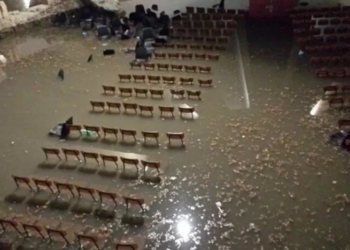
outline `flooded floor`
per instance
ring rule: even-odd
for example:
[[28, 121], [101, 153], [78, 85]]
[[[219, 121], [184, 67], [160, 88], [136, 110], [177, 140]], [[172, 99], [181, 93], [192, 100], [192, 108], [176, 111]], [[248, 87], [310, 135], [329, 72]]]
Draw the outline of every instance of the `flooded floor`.
[[[25, 204], [2, 203], [2, 210], [66, 220], [71, 222], [98, 226], [105, 225], [112, 229], [112, 243], [125, 233], [136, 233], [147, 238], [145, 249], [333, 249], [350, 249], [349, 240], [349, 162], [347, 153], [328, 144], [327, 138], [336, 128], [336, 120], [347, 115], [334, 111], [315, 117], [310, 115], [311, 108], [321, 97], [321, 87], [332, 80], [318, 80], [306, 66], [306, 59], [298, 56], [288, 25], [281, 24], [277, 27], [259, 20], [242, 23], [230, 42], [228, 51], [220, 53], [219, 62], [188, 60], [161, 60], [168, 63], [211, 66], [213, 73], [209, 75], [155, 71], [131, 70], [129, 64], [134, 55], [118, 51], [133, 43], [112, 40], [105, 44], [99, 41], [91, 34], [85, 39], [77, 29], [35, 28], [24, 33], [4, 38], [1, 42], [1, 51], [11, 62], [2, 69], [0, 88], [1, 161], [2, 177], [0, 185], [3, 198], [16, 188], [11, 175], [29, 175], [46, 176], [103, 186], [146, 197], [152, 202], [146, 214], [146, 224], [140, 228], [131, 228], [121, 224], [119, 219], [108, 223], [89, 215], [82, 217], [66, 212], [58, 212], [46, 207], [32, 209]], [[158, 185], [147, 184], [140, 180], [126, 180], [118, 176], [112, 178], [98, 174], [59, 168], [41, 168], [40, 163], [45, 159], [41, 147], [72, 148], [94, 151], [103, 150], [130, 153], [161, 162], [162, 180]], [[137, 130], [137, 144], [109, 143], [102, 141], [68, 140], [63, 142], [47, 136], [47, 132], [57, 123], [66, 121], [72, 115], [75, 123]], [[143, 74], [213, 79], [215, 88], [200, 88], [197, 83], [182, 88], [202, 91], [202, 100], [173, 99], [168, 89], [173, 87], [163, 84], [119, 83], [118, 74]], [[97, 101], [133, 102], [156, 107], [152, 118], [122, 114], [91, 113], [90, 100]], [[158, 99], [102, 95], [102, 85], [165, 89], [164, 99]], [[174, 119], [160, 118], [157, 106], [186, 104], [196, 107], [198, 118], [194, 120], [181, 119], [176, 110]], [[184, 132], [186, 148], [170, 148], [167, 143], [165, 132]], [[146, 147], [142, 144], [141, 129], [160, 132], [159, 147]], [[103, 49], [116, 49], [116, 55], [109, 57], [102, 56]], [[56, 78], [60, 67], [66, 72], [64, 82]], [[85, 62], [92, 53], [93, 62]], [[160, 47], [159, 51], [171, 52]]]

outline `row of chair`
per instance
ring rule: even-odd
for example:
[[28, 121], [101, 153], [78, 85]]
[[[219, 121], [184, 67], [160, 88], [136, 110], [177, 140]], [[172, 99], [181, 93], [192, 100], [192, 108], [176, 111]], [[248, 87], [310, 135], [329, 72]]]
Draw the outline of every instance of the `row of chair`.
[[235, 15], [236, 14], [246, 14], [246, 12], [247, 11], [238, 9], [239, 10], [233, 9], [221, 9], [209, 8], [197, 7], [187, 6], [186, 9], [186, 13], [191, 14], [195, 13], [202, 14], [207, 13], [211, 14], [220, 13], [226, 13]]
[[167, 59], [167, 58], [171, 60], [174, 59], [178, 59], [189, 60], [194, 59], [199, 60], [218, 61], [219, 59], [219, 55], [217, 54], [196, 53], [188, 53], [184, 52], [180, 53], [175, 52], [169, 53], [160, 52], [156, 52], [152, 54], [153, 58], [158, 59]]
[[346, 43], [349, 43], [350, 41], [350, 35], [345, 36], [343, 35], [330, 35], [328, 36], [313, 36], [306, 38], [299, 38], [297, 39], [297, 43], [299, 46], [303, 46], [307, 45], [312, 46], [326, 44]]
[[[141, 95], [143, 97], [148, 97], [148, 93], [150, 93], [152, 99], [154, 97], [159, 97], [163, 98], [164, 90], [160, 89], [155, 89], [135, 88], [131, 88], [119, 87], [119, 94], [122, 96], [129, 96], [131, 97], [135, 92], [135, 96], [138, 97]], [[184, 99], [183, 98], [185, 97], [185, 93], [187, 94], [187, 98], [190, 99], [197, 98], [195, 99], [201, 100], [201, 91], [197, 90], [172, 89], [170, 89], [170, 92], [173, 98], [175, 94], [178, 98]], [[101, 85], [104, 91], [104, 94], [111, 94], [115, 95], [116, 93], [116, 87], [112, 86]]]
[[319, 78], [337, 77], [345, 77], [350, 76], [350, 68], [330, 68], [332, 69], [322, 68], [324, 69], [319, 69], [315, 71], [316, 76], [321, 77]]
[[[128, 103], [122, 102], [124, 103], [116, 102], [105, 102], [107, 103], [100, 101], [90, 101], [93, 111], [98, 111], [95, 109], [100, 109], [100, 112], [104, 112], [106, 106], [108, 107], [108, 111], [112, 113], [112, 109], [116, 109], [120, 113], [122, 105], [124, 109], [124, 113], [129, 113], [130, 109], [134, 114], [138, 114], [137, 113], [138, 108], [140, 112], [140, 116], [145, 114], [142, 112], [147, 112], [151, 115], [153, 116], [154, 107], [149, 105], [142, 105], [135, 103]], [[165, 117], [164, 114], [169, 114], [171, 118], [174, 118], [174, 114], [175, 108], [174, 106], [158, 106], [158, 108], [160, 112], [160, 117]], [[178, 111], [179, 111], [181, 117], [183, 117], [183, 114], [191, 114], [192, 118], [193, 118], [195, 110], [195, 108], [193, 107], [178, 107]]]
[[212, 44], [227, 44], [229, 41], [230, 40], [226, 37], [218, 37], [220, 38], [212, 37], [199, 37], [201, 36], [196, 37], [195, 35], [190, 36], [186, 36], [176, 35], [174, 34], [169, 36], [175, 40], [192, 41], [196, 43], [204, 43], [204, 42]]
[[348, 17], [350, 16], [350, 12], [348, 11], [337, 11], [339, 12], [335, 12], [321, 13], [322, 12], [314, 13], [307, 13], [294, 15], [290, 15], [290, 17], [293, 21], [300, 20], [309, 20], [313, 18], [339, 18]]
[[[101, 249], [107, 244], [100, 242], [98, 237], [90, 232], [85, 232], [88, 228], [76, 223], [69, 223], [47, 218], [17, 214], [15, 215], [9, 215], [0, 219], [0, 224], [3, 230], [3, 232], [12, 231], [16, 232], [19, 236], [27, 238], [33, 236], [40, 237], [49, 244], [53, 242], [62, 242], [66, 244], [65, 248], [77, 243], [79, 244], [79, 249], [88, 244], [93, 244], [97, 249]], [[122, 241], [124, 242], [115, 243], [115, 250], [125, 250], [123, 249], [137, 250], [144, 246], [142, 246], [130, 241], [128, 242]], [[15, 243], [7, 243], [1, 245], [3, 250], [10, 250], [14, 249]], [[102, 231], [102, 228], [90, 228], [95, 231]], [[23, 249], [19, 247], [15, 249]]]
[[335, 44], [333, 45], [323, 45], [311, 46], [307, 46], [304, 48], [304, 51], [310, 54], [317, 53], [344, 53], [350, 49], [350, 44]]
[[180, 21], [172, 22], [172, 27], [175, 28], [184, 28], [189, 29], [193, 28], [200, 29], [206, 28], [208, 29], [212, 29], [217, 28], [215, 29], [220, 29], [223, 31], [226, 29], [234, 29], [237, 27], [237, 23], [234, 21], [211, 21], [207, 20], [209, 21]]
[[[182, 13], [181, 16], [182, 16], [182, 20], [201, 21], [211, 21], [209, 20], [217, 21], [222, 20], [227, 21], [236, 20], [238, 16], [233, 14], [227, 14], [229, 13], [219, 15], [215, 15], [206, 13], [203, 14], [199, 13], [191, 13], [193, 14]], [[179, 22], [177, 21], [172, 21], [175, 22]]]
[[321, 56], [317, 57], [311, 57], [309, 61], [312, 65], [327, 65], [346, 64], [350, 64], [350, 56]]
[[349, 98], [339, 97], [333, 97], [328, 100], [329, 103], [329, 107], [336, 108], [343, 108], [347, 107], [346, 108], [350, 107], [350, 100]]
[[344, 85], [340, 84], [342, 85], [328, 85], [323, 87], [323, 89], [324, 95], [328, 96], [342, 94], [350, 94], [350, 85]]
[[235, 30], [236, 29], [215, 29], [212, 27], [210, 28], [209, 26], [207, 29], [195, 28], [189, 28], [185, 26], [187, 28], [177, 28], [173, 29], [170, 31], [170, 35], [175, 35], [173, 34], [182, 35], [191, 35], [196, 36], [211, 37], [209, 36], [218, 37], [229, 37], [233, 35]]
[[[150, 83], [161, 83], [161, 81], [165, 84], [169, 84], [171, 85], [176, 84], [177, 78], [173, 76], [161, 76], [133, 75], [125, 74], [127, 75], [119, 75], [120, 82], [132, 82], [139, 83], [141, 82], [145, 84], [147, 79]], [[212, 87], [213, 85], [213, 80], [211, 79], [197, 79], [198, 83], [200, 87]], [[190, 77], [180, 77], [179, 80], [179, 84], [182, 85], [193, 85], [194, 83], [194, 78]], [[132, 68], [139, 67], [133, 65]]]
[[[24, 187], [28, 188], [32, 191], [38, 192], [44, 189], [48, 191], [52, 194], [60, 196], [64, 192], [68, 191], [68, 193], [74, 197], [81, 199], [84, 194], [88, 194], [94, 201], [98, 201], [102, 203], [104, 199], [110, 199], [116, 205], [118, 204], [118, 200], [122, 200], [125, 204], [127, 212], [131, 206], [137, 204], [144, 212], [145, 198], [133, 197], [124, 195], [114, 192], [110, 192], [107, 188], [103, 188], [96, 189], [89, 186], [63, 180], [59, 180], [53, 179], [46, 177], [36, 177], [16, 176], [12, 176], [17, 188]], [[62, 149], [62, 151], [65, 156], [67, 162], [69, 156], [74, 156], [78, 160], [80, 160], [80, 154], [78, 150], [66, 149]], [[47, 160], [49, 155], [54, 155], [61, 160], [59, 153], [59, 149], [55, 148], [43, 148]], [[144, 168], [157, 168], [159, 172], [160, 162], [151, 162], [143, 161]], [[132, 159], [132, 163], [127, 161], [125, 164], [131, 164], [137, 167], [138, 159]], [[117, 165], [117, 160], [106, 158], [110, 161]], [[109, 156], [113, 158], [115, 156]], [[136, 166], [134, 163], [137, 162]], [[81, 153], [83, 154], [83, 150]]]
[[[321, 29], [319, 28], [297, 28], [293, 30], [293, 34], [296, 36], [301, 37], [310, 36], [314, 35], [313, 36], [321, 35]], [[346, 34], [350, 33], [350, 28], [345, 26], [339, 26], [339, 27], [334, 29], [334, 33], [333, 30], [327, 30], [327, 31], [329, 34], [324, 33], [324, 35], [337, 34], [341, 35], [342, 34]]]
[[[198, 73], [206, 74], [210, 74], [212, 69], [210, 66], [201, 66], [176, 64], [148, 63], [130, 62], [130, 65], [132, 69], [141, 69], [142, 67], [146, 70], [156, 70], [156, 69], [160, 71], [164, 70], [167, 71], [169, 70], [177, 72]], [[131, 81], [131, 75], [119, 74], [120, 81], [125, 80]], [[161, 77], [157, 76], [148, 76], [149, 81], [150, 80], [159, 82]]]
[[311, 19], [316, 21], [316, 25], [322, 26], [325, 25], [339, 25], [343, 23], [344, 24], [350, 24], [350, 18], [346, 17], [342, 18], [319, 18], [313, 17], [315, 18]]
[[177, 49], [188, 50], [186, 49], [193, 50], [200, 50], [211, 51], [215, 50], [220, 51], [225, 51], [226, 49], [226, 47], [221, 45], [222, 46], [218, 45], [217, 46], [202, 44], [204, 45], [196, 44], [192, 44], [174, 43], [154, 43], [153, 46], [156, 47], [160, 48]]
[[339, 129], [342, 129], [347, 128], [349, 131], [350, 125], [350, 120], [348, 119], [339, 119], [338, 121], [338, 125]]

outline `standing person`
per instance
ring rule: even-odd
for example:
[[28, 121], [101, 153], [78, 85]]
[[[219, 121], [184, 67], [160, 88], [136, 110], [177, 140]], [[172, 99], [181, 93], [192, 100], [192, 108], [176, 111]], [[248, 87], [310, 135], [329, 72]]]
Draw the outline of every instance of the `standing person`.
[[128, 23], [128, 18], [126, 17], [123, 18], [123, 23], [121, 24], [122, 32], [121, 36], [121, 40], [126, 40], [130, 39], [130, 27]]

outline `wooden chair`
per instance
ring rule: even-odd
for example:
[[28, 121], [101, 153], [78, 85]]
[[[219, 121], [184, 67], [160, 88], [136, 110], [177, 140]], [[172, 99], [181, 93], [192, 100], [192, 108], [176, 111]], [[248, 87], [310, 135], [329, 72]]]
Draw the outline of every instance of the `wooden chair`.
[[99, 196], [100, 203], [104, 202], [103, 201], [103, 198], [108, 199], [113, 201], [116, 206], [118, 205], [117, 200], [115, 200], [119, 197], [118, 196], [117, 194], [113, 192], [103, 191], [97, 190], [97, 192]]
[[111, 109], [118, 109], [118, 113], [119, 111], [120, 113], [121, 103], [117, 102], [106, 102], [106, 104], [108, 108], [109, 112], [111, 112]]
[[23, 233], [20, 229], [19, 223], [16, 221], [9, 219], [0, 219], [0, 225], [2, 228], [2, 229], [4, 233], [7, 229], [9, 227], [13, 228], [19, 235], [22, 235]]
[[344, 98], [339, 97], [335, 97], [330, 99], [329, 100], [329, 107], [343, 108], [341, 107], [343, 107], [345, 102]]
[[145, 204], [145, 200], [141, 198], [136, 198], [123, 196], [123, 198], [126, 204], [126, 212], [127, 214], [131, 206], [135, 205], [139, 206], [142, 210], [142, 212], [145, 212], [145, 210], [143, 206]]
[[42, 238], [44, 239], [46, 238], [43, 233], [43, 228], [40, 226], [32, 224], [22, 222], [21, 225], [24, 230], [25, 236], [26, 237], [30, 237], [32, 232], [38, 235]]
[[191, 44], [190, 47], [190, 49], [195, 50], [200, 50], [201, 49], [201, 45]]
[[141, 82], [145, 83], [146, 81], [146, 75], [133, 75], [134, 82]]
[[204, 50], [206, 50], [210, 51], [214, 50], [214, 46], [212, 45], [204, 45], [202, 46]]
[[195, 110], [195, 108], [193, 107], [178, 107], [179, 113], [180, 111], [180, 115], [182, 118], [183, 114], [184, 114], [188, 113], [192, 115], [192, 119], [193, 118], [193, 114]]
[[82, 126], [80, 125], [69, 125], [68, 123], [67, 127], [68, 125], [69, 134], [70, 134], [74, 131], [78, 132], [79, 134], [79, 136], [81, 136], [81, 132]]
[[147, 97], [148, 91], [148, 89], [134, 88], [135, 96], [138, 97], [139, 95], [143, 95], [143, 96]]
[[343, 129], [345, 127], [350, 127], [350, 120], [348, 119], [339, 119], [338, 121], [338, 125], [339, 129]]
[[143, 65], [145, 70], [155, 70], [155, 64], [153, 63], [144, 63], [144, 65]]
[[180, 58], [180, 54], [178, 53], [168, 53], [168, 57], [170, 60], [175, 59], [179, 59]]
[[201, 97], [201, 91], [195, 90], [197, 91], [191, 90], [186, 90], [187, 95], [190, 100], [193, 96], [194, 97], [198, 99], [198, 100], [202, 100]]
[[80, 250], [81, 249], [83, 249], [84, 244], [89, 243], [94, 245], [98, 250], [102, 250], [98, 243], [98, 238], [95, 236], [80, 234], [81, 233], [77, 234], [76, 233], [76, 237], [79, 243]]
[[194, 79], [191, 77], [187, 78], [181, 77], [178, 79], [180, 80], [180, 84], [183, 85], [193, 85], [193, 83]]
[[204, 37], [195, 37], [194, 40], [196, 43], [203, 43], [204, 41]]
[[176, 78], [177, 77], [169, 76], [162, 76], [163, 83], [166, 84], [175, 84]]
[[95, 201], [96, 201], [96, 199], [94, 195], [96, 191], [95, 189], [87, 187], [79, 186], [80, 185], [75, 185], [76, 190], [77, 190], [79, 200], [80, 199], [82, 198], [82, 194], [86, 194], [90, 195], [91, 198]]
[[74, 190], [74, 185], [69, 183], [59, 182], [61, 181], [55, 181], [54, 179], [53, 183], [55, 186], [57, 190], [59, 196], [63, 191], [67, 190], [71, 193], [74, 198], [75, 196], [75, 194], [73, 190]]
[[119, 74], [118, 77], [119, 75], [120, 82], [126, 82], [124, 81], [131, 82], [131, 77], [132, 79], [131, 75], [127, 74]]
[[173, 118], [174, 116], [174, 111], [176, 109], [172, 106], [160, 106], [158, 107], [161, 113], [160, 116], [163, 117], [163, 114], [166, 113], [170, 113]]
[[52, 181], [45, 179], [32, 178], [32, 180], [35, 185], [37, 189], [36, 192], [37, 190], [37, 192], [41, 190], [40, 187], [43, 187], [48, 189], [52, 192], [50, 193], [55, 193], [53, 189], [52, 190], [52, 185], [53, 185]]
[[170, 92], [173, 98], [175, 94], [176, 95], [182, 98], [180, 99], [183, 99], [184, 98], [185, 90], [181, 89], [177, 90], [173, 89], [170, 89]]
[[187, 49], [188, 45], [187, 47], [187, 44], [176, 44], [177, 49]]
[[181, 58], [185, 60], [188, 59], [186, 60], [191, 60], [193, 58], [193, 54], [191, 53], [181, 53]]
[[61, 158], [59, 154], [60, 152], [60, 150], [56, 148], [48, 148], [42, 147], [42, 149], [45, 155], [46, 159], [47, 160], [48, 160], [48, 156], [51, 155], [55, 155], [60, 161], [61, 159]]
[[103, 165], [105, 168], [106, 164], [107, 161], [115, 163], [115, 164], [117, 167], [118, 169], [118, 156], [114, 156], [110, 155], [100, 154], [101, 160], [102, 158]]
[[141, 160], [141, 164], [143, 165], [144, 169], [144, 174], [146, 174], [146, 170], [147, 166], [149, 168], [157, 169], [155, 170], [159, 173], [157, 174], [160, 174], [160, 162], [158, 161], [151, 161]]
[[101, 108], [102, 110], [103, 111], [104, 111], [105, 103], [100, 101], [90, 101], [91, 107], [92, 105], [92, 110], [95, 111], [96, 111], [96, 108]]
[[225, 22], [220, 20], [221, 21], [216, 21], [216, 28], [219, 29], [225, 29], [226, 27], [226, 23]]
[[336, 95], [338, 91], [338, 87], [336, 86], [324, 86], [323, 89], [325, 95], [327, 96], [332, 95]]
[[165, 42], [164, 47], [170, 49], [174, 49], [175, 48], [175, 44], [166, 43]]
[[152, 116], [153, 114], [153, 108], [154, 110], [153, 106], [145, 105], [138, 105], [140, 111], [140, 115], [143, 115], [144, 110], [146, 112], [150, 112]]
[[172, 71], [182, 71], [183, 69], [183, 65], [177, 65], [171, 64], [170, 66]]
[[182, 132], [176, 133], [178, 132], [174, 133], [176, 132], [167, 132], [166, 134], [168, 139], [168, 143], [171, 144], [171, 140], [181, 140], [182, 145], [184, 145], [183, 139], [184, 141], [184, 133]]
[[164, 59], [162, 60], [166, 59], [166, 54], [164, 53], [155, 53], [153, 54], [155, 59]]
[[127, 103], [123, 102], [124, 112], [127, 113], [128, 113], [129, 110], [132, 110], [135, 114], [137, 113], [137, 109], [138, 105], [135, 103]]
[[202, 53], [201, 54], [197, 53], [194, 55], [196, 60], [205, 60], [206, 58], [206, 54]]
[[120, 131], [122, 136], [122, 139], [124, 142], [125, 136], [132, 136], [135, 142], [136, 140], [136, 134], [137, 134], [136, 130], [120, 129], [118, 130]]
[[196, 13], [204, 14], [205, 12], [205, 8], [201, 7], [196, 7]]
[[226, 49], [226, 47], [222, 45], [216, 45], [215, 48], [215, 50], [220, 51], [225, 51]]
[[46, 231], [49, 238], [49, 242], [50, 244], [53, 240], [55, 236], [59, 236], [67, 245], [71, 245], [71, 243], [67, 238], [67, 232], [64, 230], [60, 229], [56, 229], [48, 228], [47, 226]]
[[141, 69], [142, 65], [141, 63], [137, 62], [130, 62], [131, 69]]
[[187, 6], [186, 9], [186, 13], [187, 13], [191, 14], [195, 12], [195, 8], [193, 7], [191, 7]]
[[91, 152], [81, 151], [82, 156], [83, 156], [84, 161], [85, 165], [87, 163], [87, 159], [93, 159], [98, 163], [96, 164], [100, 164], [98, 157], [99, 159], [99, 155], [97, 153]]
[[198, 66], [198, 70], [200, 74], [201, 73], [210, 74], [211, 72], [211, 67], [207, 66]]
[[164, 91], [159, 89], [150, 89], [151, 98], [155, 98], [153, 97], [155, 96], [159, 98], [163, 98]]
[[131, 158], [121, 157], [120, 158], [123, 164], [123, 171], [125, 171], [125, 168], [126, 164], [133, 165], [135, 166], [137, 171], [138, 171], [138, 168], [139, 160], [135, 158]]
[[26, 177], [24, 177], [12, 175], [13, 180], [14, 180], [17, 187], [18, 188], [20, 188], [21, 184], [25, 184], [28, 188], [29, 187], [30, 190], [33, 190], [32, 186], [30, 184], [31, 180], [30, 182], [30, 178]]
[[190, 65], [186, 65], [184, 66], [185, 72], [192, 73], [196, 73], [197, 69], [197, 66]]
[[133, 89], [131, 88], [119, 87], [119, 91], [121, 96], [127, 95], [128, 96], [132, 96]]
[[212, 86], [212, 82], [214, 82], [210, 79], [204, 79], [206, 80], [202, 79], [198, 79], [199, 86], [201, 87], [206, 86], [210, 87]]
[[146, 139], [149, 138], [154, 138], [157, 142], [158, 145], [159, 143], [158, 139], [159, 137], [159, 132], [155, 131], [141, 131], [141, 135], [142, 134], [144, 139], [144, 143], [146, 143]]
[[206, 37], [206, 39], [205, 39], [207, 43], [215, 44], [216, 42], [216, 38], [214, 37]]
[[217, 37], [221, 37], [222, 35], [221, 29], [212, 29], [211, 32], [211, 36]]
[[65, 157], [65, 161], [68, 161], [68, 156], [74, 156], [77, 160], [81, 161], [80, 156], [80, 152], [79, 150], [71, 149], [61, 148], [63, 149], [61, 149]]
[[207, 57], [208, 60], [211, 61], [218, 61], [219, 59], [219, 55], [215, 54], [217, 55], [212, 55], [208, 54]]
[[220, 37], [222, 38], [218, 38], [217, 42], [220, 44], [227, 44], [229, 41], [230, 40], [226, 37]]
[[149, 83], [158, 83], [159, 85], [161, 78], [160, 76], [153, 76], [149, 75], [147, 76]]
[[103, 132], [104, 137], [105, 139], [107, 135], [110, 134], [114, 135], [116, 138], [117, 140], [118, 135], [117, 137], [118, 133], [118, 129], [115, 128], [101, 127], [101, 129]]
[[111, 94], [115, 94], [116, 88], [117, 87], [111, 86], [102, 85], [102, 87], [105, 95], [106, 94], [111, 93]]
[[169, 69], [169, 64], [167, 64], [157, 63], [157, 66], [158, 70], [164, 70], [168, 71]]

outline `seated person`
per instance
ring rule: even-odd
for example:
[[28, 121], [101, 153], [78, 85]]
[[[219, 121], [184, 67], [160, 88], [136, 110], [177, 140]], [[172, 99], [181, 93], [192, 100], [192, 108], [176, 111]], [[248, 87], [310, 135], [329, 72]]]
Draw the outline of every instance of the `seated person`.
[[170, 24], [170, 19], [168, 15], [166, 15], [164, 11], [160, 13], [160, 16], [158, 21], [160, 26], [162, 27], [167, 26], [171, 25]]
[[109, 28], [105, 25], [98, 25], [96, 28], [96, 34], [100, 39], [105, 40], [111, 38], [111, 34]]

